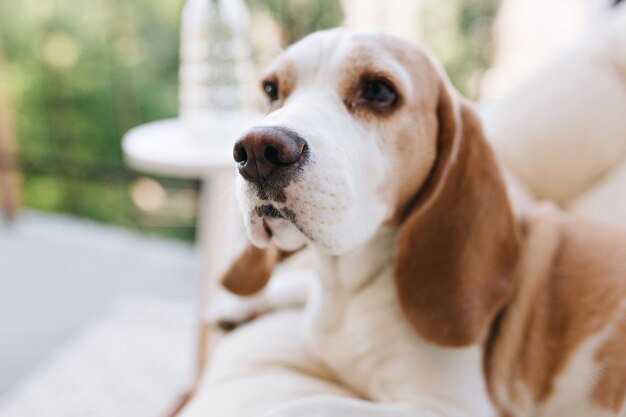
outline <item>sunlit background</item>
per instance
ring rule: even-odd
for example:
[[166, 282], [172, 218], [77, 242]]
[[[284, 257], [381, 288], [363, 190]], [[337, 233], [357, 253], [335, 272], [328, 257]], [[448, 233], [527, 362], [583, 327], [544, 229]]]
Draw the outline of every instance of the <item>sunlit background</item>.
[[[177, 98], [181, 1], [106, 0], [3, 0], [0, 4], [0, 32], [3, 52], [2, 81], [14, 124], [24, 206], [33, 209], [65, 213], [186, 240], [194, 238], [197, 182], [160, 178], [149, 180], [125, 168], [119, 143], [124, 132], [144, 122], [175, 116], [179, 112]], [[426, 45], [443, 61], [455, 85], [471, 98], [497, 94], [547, 60], [554, 51], [573, 42], [584, 29], [590, 15], [588, 2], [573, 0], [532, 1], [506, 0], [502, 6], [498, 0], [415, 1], [249, 0], [251, 12], [250, 37], [253, 43], [255, 62], [261, 69], [281, 46], [287, 45], [313, 31], [343, 24], [367, 27], [380, 26]], [[148, 201], [141, 198], [147, 192], [151, 195]], [[549, 19], [537, 15], [540, 9]]]
[[[127, 131], [147, 123], [177, 117], [189, 98], [179, 86], [193, 72], [181, 71], [181, 51], [194, 49], [184, 38], [183, 0], [0, 0], [0, 206], [5, 219], [0, 225], [0, 417], [85, 415], [146, 416], [146, 400], [179, 389], [192, 360], [192, 304], [195, 276], [214, 272], [203, 258], [212, 246], [203, 217], [215, 201], [206, 201], [206, 190], [218, 188], [198, 175], [168, 175], [168, 170], [139, 169], [125, 158], [121, 142]], [[249, 115], [264, 110], [258, 87], [258, 73], [286, 46], [316, 30], [340, 26], [380, 28], [428, 47], [443, 63], [454, 85], [466, 96], [483, 103], [506, 95], [527, 77], [601, 27], [615, 0], [246, 0], [247, 10], [233, 15], [247, 55], [246, 67], [236, 77], [243, 99], [223, 105]], [[134, 396], [116, 401], [124, 410], [71, 403], [56, 414], [33, 405], [32, 397], [58, 403], [54, 398], [69, 398], [72, 391], [112, 390], [119, 378], [112, 369], [133, 367], [141, 362], [143, 367], [123, 387]], [[105, 376], [86, 384], [80, 370], [98, 375], [97, 361], [110, 364]], [[137, 387], [163, 380], [170, 380], [146, 394]], [[160, 352], [147, 354], [151, 346], [159, 346]], [[211, 140], [210, 127], [202, 139]], [[164, 403], [155, 403], [152, 410], [164, 407]], [[213, 0], [187, 0], [188, 4]], [[3, 414], [2, 401], [10, 405]]]

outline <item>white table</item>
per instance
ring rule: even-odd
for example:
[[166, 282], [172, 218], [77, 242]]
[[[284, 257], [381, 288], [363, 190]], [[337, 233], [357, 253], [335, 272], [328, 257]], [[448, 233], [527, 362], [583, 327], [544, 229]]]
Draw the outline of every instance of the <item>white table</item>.
[[200, 179], [203, 183], [201, 188], [200, 205], [198, 212], [198, 225], [197, 244], [201, 254], [201, 263], [197, 289], [198, 293], [199, 329], [197, 359], [197, 368], [200, 373], [207, 361], [208, 342], [208, 330], [202, 321], [202, 313], [215, 290], [217, 282], [216, 278], [230, 260], [237, 242], [241, 239], [242, 233], [241, 221], [236, 209], [234, 195], [235, 165], [232, 155], [232, 148], [236, 138], [255, 120], [261, 116], [254, 114], [233, 118], [229, 120], [246, 120], [242, 123], [225, 123], [204, 137], [193, 133], [178, 119], [170, 119], [149, 123], [135, 128], [126, 133], [121, 142], [126, 162], [130, 167], [143, 172], [165, 176]]

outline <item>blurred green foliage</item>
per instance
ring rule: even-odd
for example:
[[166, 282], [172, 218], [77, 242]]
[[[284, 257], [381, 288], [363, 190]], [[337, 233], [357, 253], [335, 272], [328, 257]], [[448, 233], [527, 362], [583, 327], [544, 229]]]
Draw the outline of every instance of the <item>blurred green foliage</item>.
[[480, 78], [490, 62], [492, 46], [491, 41], [491, 28], [501, 0], [458, 0], [452, 1], [430, 0], [421, 0], [421, 8], [420, 17], [417, 23], [419, 40], [433, 52], [442, 62], [452, 82], [463, 94], [474, 99], [478, 97]]
[[[0, 33], [5, 61], [4, 74], [13, 109], [24, 179], [23, 188], [26, 205], [38, 209], [63, 212], [185, 239], [192, 239], [194, 235], [193, 220], [160, 222], [141, 213], [132, 203], [129, 193], [130, 186], [137, 175], [124, 169], [119, 139], [128, 129], [148, 121], [175, 116], [177, 112], [179, 17], [184, 0], [0, 0]], [[488, 44], [490, 25], [497, 8], [497, 0], [422, 0], [423, 14], [418, 24], [421, 41], [441, 58], [453, 81], [464, 93], [475, 95], [477, 78], [488, 62]], [[283, 29], [284, 45], [288, 45], [313, 31], [339, 25], [343, 17], [339, 0], [247, 0], [253, 12], [260, 10], [269, 11]], [[159, 179], [173, 195], [190, 194], [179, 189], [197, 191], [198, 182]]]
[[316, 31], [335, 27], [340, 25], [343, 19], [343, 14], [339, 0], [248, 0], [249, 5], [253, 12], [256, 10], [268, 10], [281, 25], [282, 29], [283, 42], [283, 46], [290, 45], [308, 34]]
[[[129, 185], [135, 176], [124, 168], [119, 140], [124, 132], [144, 122], [174, 116], [177, 112], [178, 40], [180, 1], [122, 0], [0, 0], [0, 31], [5, 61], [4, 76], [14, 113], [14, 122], [19, 140], [19, 155], [24, 173], [23, 190], [26, 205], [37, 209], [64, 212], [130, 227], [141, 227], [144, 219], [132, 203], [129, 194]], [[158, 233], [190, 239], [194, 236], [191, 222], [185, 227], [160, 226], [152, 229]], [[174, 187], [197, 188], [196, 182], [172, 182]]]

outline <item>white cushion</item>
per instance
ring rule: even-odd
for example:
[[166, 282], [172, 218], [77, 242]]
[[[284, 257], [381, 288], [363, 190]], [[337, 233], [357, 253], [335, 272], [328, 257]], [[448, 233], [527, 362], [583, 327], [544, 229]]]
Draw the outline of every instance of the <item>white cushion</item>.
[[565, 207], [593, 187], [626, 160], [626, 7], [622, 7], [602, 30], [537, 73], [500, 99], [483, 104], [481, 110], [485, 130], [503, 164], [517, 176], [535, 198], [554, 200]]

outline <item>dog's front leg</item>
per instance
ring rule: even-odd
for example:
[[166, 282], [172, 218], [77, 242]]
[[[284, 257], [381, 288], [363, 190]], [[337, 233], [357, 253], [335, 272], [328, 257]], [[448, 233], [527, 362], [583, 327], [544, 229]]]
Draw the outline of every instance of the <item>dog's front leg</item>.
[[209, 324], [216, 325], [225, 330], [231, 330], [264, 314], [286, 308], [300, 308], [305, 305], [309, 291], [309, 287], [315, 275], [311, 270], [296, 268], [287, 267], [277, 271], [266, 288], [259, 293], [252, 296], [238, 296], [225, 291], [220, 292], [205, 313], [205, 319]]
[[473, 416], [449, 404], [442, 404], [438, 402], [431, 404], [425, 402], [423, 406], [377, 403], [351, 398], [332, 396], [316, 396], [285, 404], [265, 413], [260, 417], [492, 417], [490, 416]]

